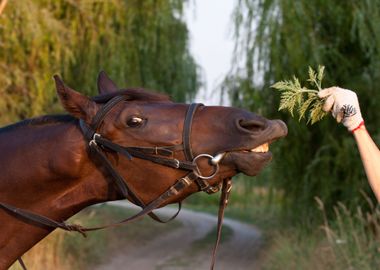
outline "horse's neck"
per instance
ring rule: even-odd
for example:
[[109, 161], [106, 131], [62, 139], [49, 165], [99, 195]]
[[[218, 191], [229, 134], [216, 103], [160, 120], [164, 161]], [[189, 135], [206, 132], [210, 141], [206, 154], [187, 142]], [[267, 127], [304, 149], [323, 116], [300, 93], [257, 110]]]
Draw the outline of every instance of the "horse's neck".
[[[107, 200], [110, 194], [107, 185], [101, 174], [89, 160], [86, 150], [86, 145], [80, 132], [74, 123], [57, 123], [38, 126], [27, 126], [4, 132], [0, 132], [0, 201], [22, 208], [30, 210], [60, 221], [64, 220], [71, 216], [88, 205]], [[2, 232], [0, 236], [0, 269], [7, 268], [9, 263], [27, 250], [49, 233], [49, 230], [31, 225], [8, 213], [0, 208], [0, 224], [2, 224]]]
[[89, 160], [84, 139], [74, 122], [60, 123], [32, 126], [21, 127], [4, 134], [0, 132], [0, 169], [1, 173], [0, 178], [0, 194], [24, 194], [29, 205], [39, 199], [43, 199], [49, 197], [53, 197], [57, 200], [66, 194], [85, 184], [82, 180], [89, 177], [92, 178], [96, 175], [95, 165]]

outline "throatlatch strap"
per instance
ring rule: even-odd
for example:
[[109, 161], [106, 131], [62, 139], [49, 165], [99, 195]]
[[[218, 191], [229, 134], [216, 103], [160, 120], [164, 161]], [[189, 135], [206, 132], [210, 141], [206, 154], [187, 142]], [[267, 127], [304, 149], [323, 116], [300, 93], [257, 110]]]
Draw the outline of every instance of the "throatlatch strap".
[[[139, 206], [143, 208], [146, 206], [142, 200], [129, 188], [127, 183], [122, 176], [118, 173], [105, 155], [102, 151], [97, 145], [98, 144], [92, 144], [91, 143], [90, 148], [91, 149], [96, 153], [103, 163], [102, 164], [106, 167], [108, 172], [112, 175], [112, 179], [118, 188], [122, 195], [126, 198], [129, 196], [134, 203]], [[172, 217], [167, 220], [163, 220], [161, 219], [152, 212], [151, 212], [147, 214], [153, 219], [158, 222], [162, 223], [166, 223], [170, 221], [175, 218], [178, 214], [179, 213], [176, 214]], [[179, 203], [179, 209], [181, 209], [181, 205]]]
[[127, 184], [124, 180], [122, 176], [118, 173], [117, 172], [111, 163], [99, 147], [95, 144], [90, 144], [90, 148], [93, 152], [97, 154], [97, 157], [101, 159], [103, 165], [107, 168], [107, 172], [109, 172], [112, 176], [112, 178], [118, 189], [122, 195], [126, 198], [127, 198], [130, 193], [129, 190], [130, 190]]

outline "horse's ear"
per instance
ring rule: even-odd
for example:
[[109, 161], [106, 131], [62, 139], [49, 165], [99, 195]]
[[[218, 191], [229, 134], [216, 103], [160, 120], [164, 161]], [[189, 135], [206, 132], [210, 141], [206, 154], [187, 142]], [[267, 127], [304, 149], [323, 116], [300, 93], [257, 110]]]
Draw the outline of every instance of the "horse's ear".
[[98, 90], [99, 94], [107, 94], [115, 92], [119, 90], [117, 86], [108, 76], [104, 71], [101, 71], [98, 75], [97, 82]]
[[82, 119], [88, 123], [90, 123], [97, 110], [97, 104], [89, 98], [66, 86], [58, 75], [55, 75], [54, 78], [56, 86], [57, 93], [64, 108], [68, 112], [75, 117]]

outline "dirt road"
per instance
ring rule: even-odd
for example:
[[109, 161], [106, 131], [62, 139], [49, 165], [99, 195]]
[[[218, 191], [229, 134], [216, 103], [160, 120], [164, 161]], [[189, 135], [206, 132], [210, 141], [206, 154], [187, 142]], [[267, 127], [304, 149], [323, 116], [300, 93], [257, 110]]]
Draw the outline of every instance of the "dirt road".
[[[179, 228], [156, 238], [150, 242], [134, 247], [127, 246], [103, 265], [99, 266], [94, 270], [115, 270], [128, 269], [149, 270], [153, 269], [158, 270], [196, 270], [209, 269], [212, 248], [213, 244], [205, 240], [215, 228], [217, 220], [215, 216], [209, 214], [183, 209], [177, 218], [182, 224]], [[262, 243], [260, 232], [252, 226], [230, 219], [226, 218], [224, 222], [224, 226], [228, 227], [230, 232], [220, 246], [218, 252], [217, 260], [215, 269], [219, 270], [230, 269], [237, 270], [256, 269], [255, 258]], [[168, 207], [155, 212], [162, 216], [168, 216], [174, 213], [175, 209]], [[131, 205], [123, 202], [118, 202], [114, 204], [125, 207], [131, 207]], [[213, 240], [215, 237], [212, 233]]]

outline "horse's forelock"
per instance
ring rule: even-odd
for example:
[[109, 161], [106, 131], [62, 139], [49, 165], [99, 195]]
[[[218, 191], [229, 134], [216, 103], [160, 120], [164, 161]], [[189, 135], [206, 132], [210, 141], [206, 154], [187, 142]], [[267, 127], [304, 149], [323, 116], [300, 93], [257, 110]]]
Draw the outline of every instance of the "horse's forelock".
[[171, 101], [170, 97], [168, 95], [159, 93], [151, 92], [144, 89], [138, 88], [135, 88], [131, 89], [124, 89], [117, 92], [110, 93], [96, 96], [91, 99], [94, 101], [101, 104], [107, 102], [111, 99], [116, 96], [124, 95], [127, 96], [127, 100], [132, 101]]

